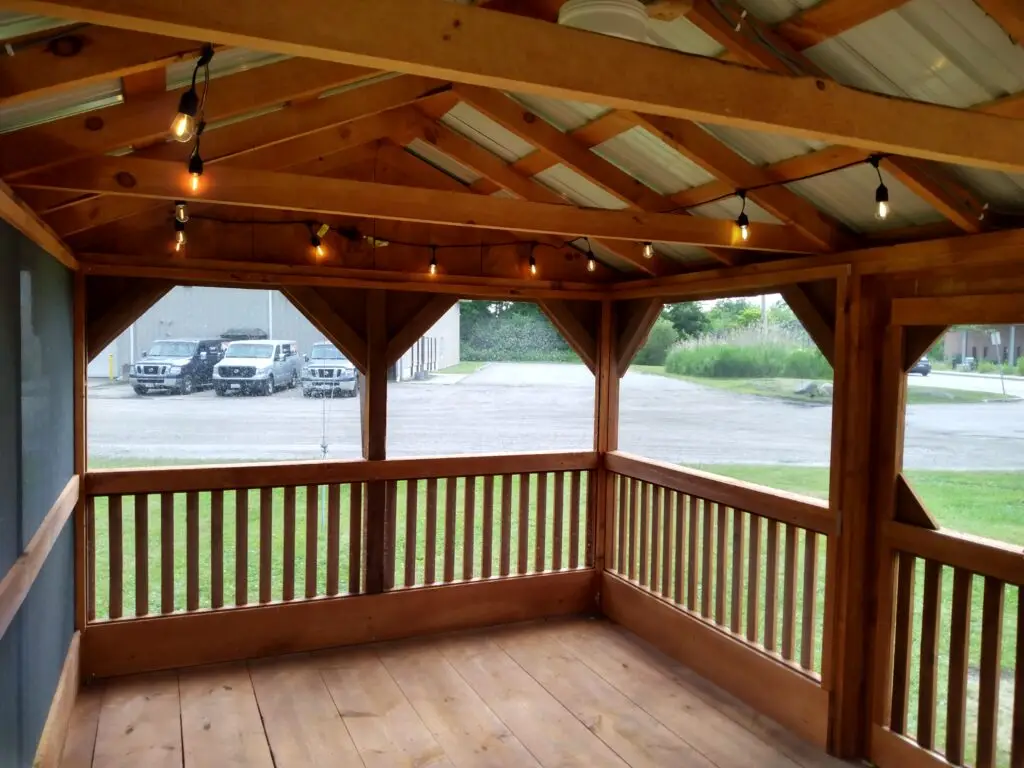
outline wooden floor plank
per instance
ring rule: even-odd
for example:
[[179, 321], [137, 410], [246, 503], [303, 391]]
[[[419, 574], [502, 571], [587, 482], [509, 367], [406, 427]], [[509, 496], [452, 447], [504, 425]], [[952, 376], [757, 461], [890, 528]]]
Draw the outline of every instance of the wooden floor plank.
[[386, 646], [379, 651], [381, 660], [423, 722], [454, 764], [478, 767], [540, 766], [531, 754], [436, 649], [415, 641]]
[[273, 763], [247, 667], [244, 663], [238, 663], [180, 671], [179, 681], [181, 704], [181, 730], [187, 768], [218, 768], [235, 765], [259, 768], [273, 768]]
[[403, 694], [374, 651], [355, 649], [314, 656], [320, 667], [320, 673], [366, 768], [454, 768], [442, 749]]
[[253, 687], [276, 768], [314, 768], [332, 766], [358, 766], [362, 764], [357, 750], [335, 706], [315, 662], [307, 656], [249, 662], [249, 670]]
[[176, 673], [161, 673], [131, 678], [109, 686], [103, 697], [98, 725], [93, 762], [95, 768], [132, 768], [143, 765], [155, 768], [179, 768], [182, 764], [182, 751], [178, 682]]
[[455, 636], [438, 642], [438, 648], [449, 663], [542, 765], [563, 768], [601, 766], [625, 766], [624, 762], [591, 732], [484, 633], [470, 637]]
[[522, 667], [578, 719], [633, 768], [653, 768], [657, 766], [686, 766], [690, 768], [713, 768], [713, 764], [622, 694], [578, 659], [567, 647], [528, 628], [507, 630], [496, 634], [497, 643]]
[[69, 725], [60, 763], [61, 768], [88, 768], [92, 765], [97, 737], [99, 721], [104, 695], [104, 687], [103, 682], [80, 689], [76, 698]]
[[711, 706], [672, 677], [670, 672], [635, 644], [616, 642], [616, 634], [602, 622], [556, 624], [552, 628], [550, 638], [558, 638], [585, 664], [619, 691], [716, 765], [734, 768], [798, 768], [795, 762]]

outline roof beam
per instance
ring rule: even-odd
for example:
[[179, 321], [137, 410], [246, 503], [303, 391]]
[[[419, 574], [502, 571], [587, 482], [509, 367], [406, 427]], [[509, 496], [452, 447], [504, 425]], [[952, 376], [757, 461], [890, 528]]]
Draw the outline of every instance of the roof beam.
[[804, 50], [827, 40], [889, 11], [896, 9], [905, 4], [908, 0], [823, 0], [823, 1], [784, 20], [776, 26], [776, 31], [799, 50]]
[[471, 227], [642, 241], [657, 241], [793, 253], [815, 251], [789, 226], [764, 224], [752, 229], [749, 241], [742, 241], [733, 222], [647, 212], [580, 209], [572, 207], [381, 184], [213, 166], [204, 176], [199, 192], [192, 192], [181, 164], [124, 157], [99, 157], [36, 173], [17, 180], [20, 186], [167, 199], [199, 200], [212, 203]]
[[[163, 140], [167, 134], [183, 88], [137, 99], [130, 102], [24, 129], [4, 136], [4, 152], [0, 154], [0, 177], [9, 178], [38, 169], [131, 146], [143, 146]], [[347, 85], [377, 74], [364, 68], [320, 62], [289, 60], [268, 65], [221, 78], [214, 82], [206, 113], [207, 122], [218, 121], [308, 95], [315, 95], [337, 86]], [[177, 145], [183, 156], [187, 150]]]
[[797, 136], [872, 150], [1010, 172], [1024, 172], [1024, 152], [1019, 123], [985, 114], [868, 93], [819, 78], [793, 78], [520, 17], [434, 0], [299, 0], [270, 6], [254, 15], [245, 0], [222, 0], [214, 7], [205, 0], [184, 0], [160, 4], [139, 0], [4, 0], [5, 7], [32, 13], [82, 20], [140, 31], [198, 39], [389, 71], [394, 70], [494, 88], [604, 104], [615, 108]]
[[1024, 45], [1024, 9], [1018, 0], [976, 0], [982, 9], [991, 17], [1020, 45]]
[[161, 69], [170, 64], [199, 54], [200, 42], [99, 26], [89, 26], [72, 30], [64, 38], [82, 46], [79, 52], [71, 56], [55, 54], [62, 48], [59, 42], [41, 43], [19, 51], [16, 56], [0, 56], [0, 106], [7, 107], [14, 104], [50, 96], [60, 92], [119, 77], [125, 77], [155, 69]]
[[65, 266], [71, 269], [78, 269], [78, 263], [70, 250], [53, 230], [34, 213], [7, 185], [0, 181], [0, 218], [4, 219]]

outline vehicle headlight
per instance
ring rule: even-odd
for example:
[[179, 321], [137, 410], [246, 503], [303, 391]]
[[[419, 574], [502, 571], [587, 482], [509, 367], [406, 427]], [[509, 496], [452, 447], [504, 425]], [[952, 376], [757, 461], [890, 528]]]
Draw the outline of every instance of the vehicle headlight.
[[264, 375], [270, 373], [272, 369], [272, 366], [268, 365], [258, 369], [258, 373], [262, 375]]
[[177, 375], [181, 373], [181, 366], [171, 366], [168, 370], [168, 375]]

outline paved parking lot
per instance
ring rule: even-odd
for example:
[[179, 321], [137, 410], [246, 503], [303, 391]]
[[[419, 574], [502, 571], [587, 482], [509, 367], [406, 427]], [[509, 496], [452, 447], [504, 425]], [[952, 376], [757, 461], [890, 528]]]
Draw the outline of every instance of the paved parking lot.
[[[254, 460], [320, 458], [325, 435], [330, 458], [359, 457], [359, 400], [303, 398], [298, 390], [283, 391], [271, 397], [216, 397], [209, 391], [193, 394], [138, 397], [125, 385], [91, 387], [88, 407], [90, 456], [101, 459]], [[582, 365], [493, 364], [465, 377], [439, 376], [428, 381], [393, 384], [389, 390], [389, 453], [390, 457], [560, 449], [587, 449], [592, 446], [593, 377]], [[767, 463], [825, 465], [829, 455], [831, 409], [738, 395], [659, 376], [630, 373], [622, 383], [620, 446], [625, 450], [668, 461], [688, 463]], [[910, 406], [904, 463], [914, 469], [1024, 469], [1024, 402]]]

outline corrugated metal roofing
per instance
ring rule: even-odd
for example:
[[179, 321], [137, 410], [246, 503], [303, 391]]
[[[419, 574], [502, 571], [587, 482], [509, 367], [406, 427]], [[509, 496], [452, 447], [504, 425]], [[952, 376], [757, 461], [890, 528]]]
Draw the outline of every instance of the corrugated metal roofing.
[[860, 165], [848, 169], [808, 180], [785, 185], [790, 189], [809, 200], [815, 206], [858, 232], [874, 232], [943, 221], [941, 214], [891, 176], [883, 168], [882, 175], [890, 196], [890, 214], [884, 222], [874, 218], [875, 208], [874, 198], [878, 180], [875, 170], [867, 165]]
[[464, 102], [460, 102], [442, 117], [441, 121], [449, 127], [484, 147], [508, 162], [513, 162], [532, 153], [536, 148], [485, 115]]
[[7, 11], [0, 11], [0, 40], [6, 40], [34, 34], [68, 25], [68, 21], [64, 19], [59, 19], [41, 16], [21, 14]]
[[[738, 197], [733, 196], [723, 200], [688, 210], [692, 215], [715, 219], [735, 220], [743, 209], [742, 202]], [[777, 224], [782, 222], [751, 200], [747, 199], [745, 211], [752, 223], [764, 223]]]
[[543, 96], [530, 94], [510, 93], [509, 96], [546, 121], [563, 132], [571, 131], [584, 125], [611, 111], [608, 107], [569, 100], [564, 101]]
[[660, 242], [655, 242], [654, 245], [657, 252], [662, 255], [675, 261], [689, 265], [710, 262], [718, 262], [702, 247], [681, 244]]
[[637, 126], [593, 148], [594, 152], [657, 192], [667, 195], [711, 181], [715, 178], [653, 134], [640, 126]]
[[557, 164], [533, 176], [535, 180], [579, 206], [620, 210], [625, 208], [629, 205], [562, 164]]
[[17, 103], [0, 109], [0, 134], [6, 133], [120, 103], [123, 101], [120, 77], [45, 96], [21, 103]]
[[672, 21], [648, 20], [648, 35], [650, 42], [656, 45], [702, 56], [716, 57], [725, 51], [724, 47], [683, 16]]
[[777, 23], [791, 16], [800, 11], [816, 5], [821, 0], [739, 0], [739, 4], [760, 20], [773, 24]]
[[966, 107], [1024, 90], [1024, 48], [1014, 44], [1004, 30], [972, 0], [912, 0], [900, 9], [883, 14], [805, 52], [808, 57], [840, 82], [873, 91], [957, 107]]
[[[212, 79], [245, 71], [289, 59], [290, 56], [238, 48], [217, 51], [210, 63], [210, 75]], [[168, 65], [166, 69], [166, 86], [169, 91], [187, 86], [191, 81], [196, 58], [192, 58]]]
[[995, 171], [952, 165], [944, 165], [952, 176], [971, 190], [1000, 210], [1016, 211], [1024, 211], [1024, 174], [1008, 174]]
[[703, 128], [753, 164], [766, 165], [821, 149], [828, 145], [821, 142], [778, 134], [770, 134], [757, 132], [726, 126], [698, 124]]
[[480, 175], [468, 167], [464, 165], [429, 143], [417, 138], [406, 146], [407, 150], [431, 165], [466, 184], [471, 184], [480, 179]]
[[638, 267], [631, 262], [619, 256], [596, 241], [589, 241], [581, 239], [573, 242], [573, 246], [583, 253], [586, 253], [588, 242], [590, 247], [598, 261], [615, 269], [620, 271], [633, 273], [640, 271]]

